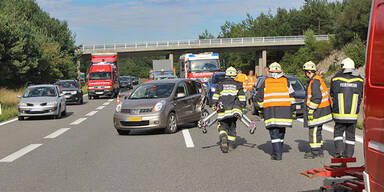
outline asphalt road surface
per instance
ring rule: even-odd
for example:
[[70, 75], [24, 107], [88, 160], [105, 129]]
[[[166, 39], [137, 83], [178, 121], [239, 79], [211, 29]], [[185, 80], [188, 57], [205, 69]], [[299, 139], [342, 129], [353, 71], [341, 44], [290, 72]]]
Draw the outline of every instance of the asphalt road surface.
[[[216, 127], [209, 128], [207, 134], [202, 134], [200, 130], [192, 125], [183, 125], [180, 131], [173, 135], [163, 134], [161, 130], [134, 131], [132, 135], [119, 136], [113, 127], [112, 118], [115, 106], [115, 101], [104, 99], [93, 100], [89, 101], [85, 99], [85, 105], [69, 105], [67, 115], [61, 119], [56, 120], [49, 118], [37, 118], [0, 124], [0, 191], [183, 191], [317, 191], [321, 185], [330, 183], [334, 181], [322, 178], [309, 179], [299, 174], [300, 171], [316, 168], [320, 168], [329, 163], [334, 150], [331, 131], [323, 131], [326, 152], [324, 159], [307, 160], [303, 159], [304, 152], [309, 149], [307, 145], [308, 133], [300, 121], [294, 121], [294, 128], [288, 129], [285, 141], [283, 161], [270, 161], [271, 145], [268, 133], [264, 127], [262, 122], [258, 121], [258, 128], [254, 135], [250, 135], [247, 129], [238, 121], [238, 146], [236, 150], [227, 154], [222, 154], [217, 144], [218, 138]], [[361, 165], [363, 161], [362, 143], [357, 142], [355, 154], [359, 161], [356, 165]], [[256, 119], [255, 115], [250, 118]]]

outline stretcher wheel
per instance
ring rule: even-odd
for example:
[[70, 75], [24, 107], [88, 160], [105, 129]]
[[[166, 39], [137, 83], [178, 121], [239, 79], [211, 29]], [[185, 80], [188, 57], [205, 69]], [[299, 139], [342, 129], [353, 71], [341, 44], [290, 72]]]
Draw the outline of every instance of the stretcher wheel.
[[205, 128], [202, 129], [203, 134], [206, 134], [207, 133], [207, 129]]
[[255, 130], [256, 129], [250, 129], [249, 133], [252, 134], [254, 134]]

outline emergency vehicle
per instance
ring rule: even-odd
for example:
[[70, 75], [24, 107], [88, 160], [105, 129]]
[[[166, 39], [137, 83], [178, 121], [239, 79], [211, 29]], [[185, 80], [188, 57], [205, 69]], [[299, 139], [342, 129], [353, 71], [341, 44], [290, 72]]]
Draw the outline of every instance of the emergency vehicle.
[[200, 80], [201, 82], [206, 83], [208, 82], [211, 76], [214, 72], [219, 72], [220, 70], [220, 66], [219, 57], [218, 53], [206, 52], [207, 53], [194, 54], [190, 53], [184, 54], [180, 56], [180, 77], [183, 78]]
[[117, 53], [105, 53], [103, 54], [93, 54], [92, 56], [91, 65], [89, 70], [88, 79], [88, 98], [91, 99], [100, 97], [105, 96], [113, 98], [115, 96], [119, 93], [119, 69], [117, 61]]

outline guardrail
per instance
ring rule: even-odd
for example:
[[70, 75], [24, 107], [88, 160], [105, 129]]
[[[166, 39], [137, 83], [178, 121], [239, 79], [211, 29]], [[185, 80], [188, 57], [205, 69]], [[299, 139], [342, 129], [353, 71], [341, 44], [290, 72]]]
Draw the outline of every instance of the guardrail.
[[[226, 45], [230, 46], [237, 45], [249, 44], [272, 43], [277, 43], [292, 42], [303, 43], [306, 37], [303, 36], [273, 36], [269, 37], [255, 37], [233, 38], [206, 39], [196, 40], [181, 40], [159, 41], [138, 42], [132, 43], [122, 43], [104, 44], [82, 45], [82, 52], [90, 51], [117, 50], [132, 49], [159, 48], [181, 47], [194, 46], [212, 46], [216, 45], [221, 46]], [[329, 40], [329, 35], [316, 35], [316, 40]]]

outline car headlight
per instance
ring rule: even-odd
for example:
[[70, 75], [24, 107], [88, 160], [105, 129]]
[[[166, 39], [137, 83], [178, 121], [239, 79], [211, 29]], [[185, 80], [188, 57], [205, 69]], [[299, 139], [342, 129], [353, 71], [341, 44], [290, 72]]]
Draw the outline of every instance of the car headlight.
[[121, 111], [122, 106], [123, 105], [119, 104], [117, 105], [115, 111], [116, 109], [116, 112], [120, 113]]
[[213, 92], [217, 91], [216, 90], [216, 89], [212, 87], [211, 90]]
[[104, 88], [108, 88], [107, 89], [111, 88], [111, 86], [104, 86]]
[[20, 107], [24, 107], [28, 105], [27, 104], [22, 102], [20, 102], [19, 105]]
[[164, 105], [165, 105], [165, 101], [163, 100], [157, 103], [156, 104], [153, 109], [154, 113], [155, 112], [161, 111]]
[[88, 89], [95, 89], [95, 87], [91, 86], [92, 87], [88, 87]]
[[57, 101], [51, 101], [46, 103], [48, 104], [46, 105], [57, 105]]

